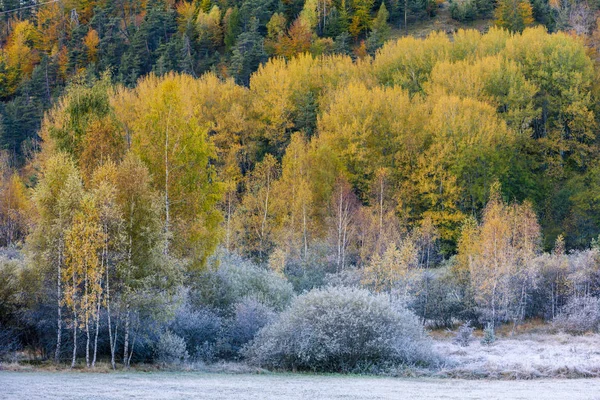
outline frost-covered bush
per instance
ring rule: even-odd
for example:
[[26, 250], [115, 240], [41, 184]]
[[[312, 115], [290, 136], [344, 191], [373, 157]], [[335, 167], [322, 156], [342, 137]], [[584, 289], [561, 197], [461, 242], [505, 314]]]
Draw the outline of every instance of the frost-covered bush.
[[430, 326], [437, 327], [451, 327], [455, 324], [457, 320], [477, 319], [473, 305], [467, 291], [457, 282], [449, 268], [440, 268], [433, 270], [424, 270], [420, 276], [415, 282], [411, 291], [412, 297], [409, 306], [422, 320], [427, 322]]
[[350, 268], [337, 273], [327, 274], [325, 278], [325, 284], [329, 286], [360, 287], [363, 277], [362, 270], [355, 268]]
[[207, 354], [211, 358], [211, 351], [222, 334], [223, 322], [222, 317], [212, 310], [205, 307], [192, 308], [190, 304], [186, 302], [176, 311], [174, 320], [170, 323], [170, 331], [184, 339], [187, 347], [193, 356], [207, 361]]
[[251, 262], [231, 253], [225, 253], [217, 256], [212, 262], [213, 266], [197, 279], [197, 284], [191, 294], [194, 303], [204, 305], [231, 313], [236, 303], [247, 297], [251, 297], [276, 310], [280, 310], [287, 306], [293, 297], [293, 289], [291, 284], [284, 278], [269, 270], [260, 267]]
[[460, 326], [456, 334], [454, 339], [454, 343], [462, 347], [468, 347], [472, 338], [472, 333], [473, 335], [474, 328], [470, 326], [470, 322], [467, 322]]
[[286, 261], [285, 273], [287, 278], [293, 286], [294, 290], [298, 293], [307, 292], [315, 288], [321, 287], [327, 284], [326, 280], [327, 272], [332, 273], [338, 268], [328, 260], [332, 251], [329, 246], [325, 241], [316, 240], [313, 244], [310, 252], [304, 257], [296, 257]]
[[488, 323], [485, 328], [483, 332], [483, 336], [481, 340], [481, 344], [483, 345], [490, 346], [496, 342], [496, 339], [494, 326], [492, 323]]
[[414, 314], [402, 306], [393, 304], [387, 296], [372, 294], [364, 289], [341, 287], [331, 287], [323, 289], [317, 289], [300, 296], [272, 323], [261, 330], [251, 344], [244, 349], [244, 354], [251, 363], [270, 368], [349, 372], [376, 366], [380, 367], [396, 364], [414, 364], [425, 365], [436, 361], [429, 342], [422, 327]]
[[167, 365], [180, 364], [186, 361], [189, 357], [186, 345], [185, 340], [179, 336], [169, 331], [166, 331], [160, 335], [155, 347], [156, 359], [160, 364]]
[[237, 358], [239, 352], [243, 345], [253, 339], [256, 333], [273, 319], [276, 314], [273, 310], [256, 299], [250, 297], [242, 299], [233, 306], [233, 310], [230, 316], [224, 316], [217, 314], [219, 310], [215, 310], [202, 306], [195, 308], [186, 302], [177, 310], [174, 320], [168, 325], [171, 332], [184, 339], [190, 355], [196, 360], [207, 362], [212, 362], [219, 358], [224, 359], [232, 359]]
[[271, 308], [252, 298], [246, 298], [236, 304], [234, 314], [229, 323], [228, 335], [229, 343], [232, 352], [236, 355], [241, 350], [242, 346], [251, 341], [259, 330], [273, 320], [276, 314]]
[[597, 332], [600, 328], [600, 298], [592, 297], [580, 297], [578, 298], [571, 298], [566, 305], [562, 308], [561, 312], [554, 320], [554, 325], [559, 329], [572, 334], [581, 334], [592, 331]]

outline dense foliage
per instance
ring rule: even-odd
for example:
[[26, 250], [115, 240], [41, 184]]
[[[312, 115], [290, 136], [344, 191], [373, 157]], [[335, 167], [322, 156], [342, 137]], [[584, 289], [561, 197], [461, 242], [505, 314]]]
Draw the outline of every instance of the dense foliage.
[[247, 84], [251, 73], [271, 56], [289, 57], [308, 51], [315, 55], [336, 53], [351, 54], [354, 48], [365, 48], [365, 43], [372, 54], [389, 36], [388, 22], [395, 25], [415, 22], [427, 18], [436, 12], [432, 2], [419, 0], [376, 2], [372, 0], [315, 0], [307, 1], [253, 0], [219, 1], [127, 0], [118, 1], [96, 0], [57, 0], [44, 2], [5, 0], [0, 3], [0, 147], [13, 153], [21, 164], [34, 144], [43, 114], [77, 75], [97, 76], [110, 69], [115, 81], [130, 87], [134, 86], [139, 78], [152, 72], [160, 75], [170, 72], [181, 72], [197, 77], [211, 70], [223, 78], [232, 77], [239, 83]]
[[339, 371], [344, 372], [366, 370], [370, 368], [401, 363], [427, 365], [435, 362], [435, 358], [416, 316], [402, 306], [391, 303], [387, 296], [370, 294], [367, 290], [341, 287], [312, 291], [296, 298], [292, 305], [278, 317], [276, 321], [260, 331], [253, 342], [246, 350], [246, 354], [253, 363], [272, 368], [297, 369], [320, 371]]
[[[319, 4], [294, 11], [301, 15], [288, 29], [286, 12], [242, 4], [228, 19], [240, 19], [231, 31], [221, 29], [220, 7], [204, 1], [202, 5], [181, 3], [175, 7], [159, 2], [132, 23], [130, 40], [165, 65], [193, 65], [194, 69], [172, 72], [125, 49], [120, 62], [101, 52], [104, 34], [85, 34], [85, 44], [99, 43], [96, 63], [73, 64], [64, 93], [53, 103], [51, 94], [39, 130], [32, 128], [31, 146], [8, 147], [0, 154], [0, 334], [11, 339], [11, 348], [28, 345], [44, 358], [70, 360], [73, 366], [84, 355], [88, 367], [101, 358], [129, 366], [131, 362], [239, 359], [242, 349], [261, 332], [250, 347], [248, 357], [273, 367], [349, 371], [370, 363], [422, 362], [391, 330], [412, 338], [422, 334], [419, 324], [449, 326], [459, 321], [488, 326], [492, 337], [495, 324], [518, 323], [529, 317], [556, 320], [556, 326], [578, 333], [594, 327], [569, 328], [593, 312], [594, 299], [600, 296], [597, 72], [593, 49], [581, 37], [544, 28], [492, 28], [486, 33], [461, 29], [450, 37], [440, 31], [422, 39], [406, 37], [383, 44], [388, 18], [398, 18], [392, 6], [361, 5], [347, 18], [351, 21], [344, 32], [377, 44], [360, 58], [312, 50], [323, 45], [330, 20], [311, 12], [321, 10]], [[164, 33], [208, 46], [203, 55], [227, 58], [226, 46], [231, 46], [231, 62], [201, 75], [196, 61], [168, 61], [165, 54], [183, 54], [150, 34]], [[367, 339], [357, 345], [338, 323], [348, 305], [357, 303], [356, 320], [382, 347], [371, 347]], [[323, 318], [319, 332], [293, 336], [295, 326], [316, 326], [306, 302], [333, 319]], [[38, 32], [27, 20], [15, 22], [10, 34]], [[338, 336], [340, 352], [318, 353], [320, 345]], [[78, 12], [79, 26], [103, 14], [101, 3], [86, 16]], [[311, 44], [309, 47], [295, 41], [309, 25]], [[285, 347], [314, 337], [306, 344], [307, 354]], [[386, 300], [402, 301], [413, 311], [400, 310]], [[31, 61], [31, 81], [44, 61]], [[266, 26], [269, 43], [256, 44]], [[267, 61], [261, 51], [282, 55]], [[17, 102], [18, 89], [5, 96]], [[155, 20], [162, 33], [145, 24]]]
[[[361, 58], [374, 54], [390, 36], [396, 36], [406, 29], [429, 21], [446, 6], [443, 1], [425, 0], [308, 0], [234, 0], [118, 0], [56, 0], [41, 2], [30, 0], [3, 0], [0, 7], [0, 147], [13, 153], [20, 164], [34, 148], [41, 120], [44, 114], [78, 75], [97, 76], [111, 69], [114, 81], [129, 87], [134, 86], [139, 78], [152, 72], [159, 75], [171, 72], [182, 72], [197, 77], [211, 70], [221, 78], [233, 77], [237, 83], [248, 85], [251, 74], [270, 57], [279, 56], [289, 59], [306, 51], [314, 55], [338, 54]], [[543, 24], [550, 30], [572, 30], [580, 34], [591, 34], [595, 27], [596, 3], [537, 0], [449, 0], [452, 18], [465, 22], [481, 19], [517, 32], [535, 23]]]

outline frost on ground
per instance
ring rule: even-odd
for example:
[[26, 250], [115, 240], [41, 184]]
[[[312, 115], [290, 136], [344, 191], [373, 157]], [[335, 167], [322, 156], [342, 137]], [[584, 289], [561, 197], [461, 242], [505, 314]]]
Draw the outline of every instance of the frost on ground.
[[[215, 365], [203, 372], [123, 372], [95, 373], [64, 371], [40, 371], [35, 368], [12, 371], [0, 369], [0, 400], [73, 399], [186, 399], [190, 398], [213, 399], [267, 400], [276, 399], [528, 399], [587, 399], [600, 400], [600, 335], [578, 336], [529, 333], [511, 337], [500, 338], [491, 346], [483, 346], [475, 337], [466, 348], [453, 343], [451, 338], [436, 338], [433, 346], [446, 360], [445, 366], [437, 370], [399, 369], [397, 375], [418, 376], [410, 379], [387, 376], [326, 375], [269, 373], [240, 364]], [[229, 371], [238, 373], [213, 373], [217, 371]], [[593, 379], [565, 379], [585, 377]]]
[[447, 365], [439, 372], [440, 376], [470, 378], [523, 379], [530, 379], [552, 377], [572, 378], [585, 377], [600, 377], [600, 335], [574, 336], [563, 334], [553, 335], [526, 334], [510, 338], [503, 338], [498, 340], [491, 346], [482, 345], [479, 340], [474, 338], [468, 347], [461, 347], [449, 340], [435, 340], [435, 349], [447, 359]]
[[149, 373], [116, 373], [104, 374], [59, 372], [0, 372], [0, 398], [8, 400], [68, 399], [189, 399], [194, 398], [206, 400], [227, 399], [245, 400], [298, 399], [322, 400], [333, 399], [541, 399], [549, 400], [560, 399], [577, 400], [581, 399], [600, 400], [600, 379], [547, 380], [521, 381], [438, 379], [427, 378], [409, 379], [385, 377], [373, 377], [329, 375], [313, 375], [291, 374], [243, 375], [196, 373], [171, 373], [167, 372]]

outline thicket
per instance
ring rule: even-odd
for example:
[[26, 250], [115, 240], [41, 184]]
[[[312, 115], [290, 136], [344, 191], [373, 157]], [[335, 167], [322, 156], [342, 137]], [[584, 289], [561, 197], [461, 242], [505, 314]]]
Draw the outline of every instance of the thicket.
[[573, 334], [582, 334], [588, 332], [598, 332], [600, 329], [600, 299], [597, 297], [589, 297], [579, 297], [571, 298], [562, 308], [559, 315], [556, 316], [553, 322], [557, 328]]
[[[3, 330], [18, 338], [16, 347], [33, 349], [43, 358], [92, 366], [101, 358], [115, 364], [164, 359], [195, 360], [240, 359], [241, 351], [258, 333], [276, 329], [271, 322], [284, 317], [295, 322], [289, 307], [296, 295], [329, 285], [350, 290], [363, 302], [388, 296], [402, 300], [425, 326], [449, 326], [469, 320], [475, 325], [519, 324], [526, 318], [565, 319], [589, 312], [565, 305], [600, 296], [597, 237], [600, 232], [598, 193], [597, 87], [595, 63], [581, 38], [562, 33], [551, 34], [539, 27], [514, 34], [495, 28], [483, 35], [475, 31], [459, 31], [451, 39], [437, 32], [422, 40], [409, 37], [386, 43], [373, 57], [355, 60], [347, 56], [311, 56], [271, 59], [250, 76], [248, 88], [210, 72], [198, 78], [185, 74], [146, 75], [131, 88], [114, 82], [109, 72], [98, 79], [80, 75], [43, 119], [38, 146], [20, 169], [4, 152], [0, 160], [0, 240], [3, 248], [0, 260], [0, 321]], [[346, 361], [317, 367], [344, 370]], [[168, 354], [166, 343], [180, 350]]]
[[384, 295], [374, 295], [363, 289], [341, 287], [315, 290], [297, 297], [288, 309], [281, 313], [275, 321], [259, 332], [254, 340], [245, 350], [245, 354], [251, 363], [270, 368], [338, 372], [358, 372], [404, 364], [426, 366], [436, 363], [436, 357], [416, 316], [402, 306], [391, 302], [389, 297]]

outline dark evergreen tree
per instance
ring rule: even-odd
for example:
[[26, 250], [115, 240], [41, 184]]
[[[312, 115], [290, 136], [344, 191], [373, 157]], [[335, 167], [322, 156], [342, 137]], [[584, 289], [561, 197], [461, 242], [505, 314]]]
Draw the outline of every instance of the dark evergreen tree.
[[231, 61], [231, 70], [232, 74], [240, 84], [248, 85], [251, 73], [255, 71], [262, 62], [266, 61], [267, 57], [264, 48], [264, 39], [259, 32], [258, 27], [259, 19], [253, 18], [250, 24], [250, 29], [239, 36], [234, 49]]
[[227, 18], [224, 35], [224, 41], [227, 51], [233, 48], [237, 39], [237, 38], [242, 31], [242, 24], [240, 12], [237, 6], [230, 10], [231, 11]]
[[176, 12], [161, 1], [156, 1], [148, 5], [147, 13], [143, 21], [133, 35], [130, 45], [124, 55], [122, 60], [119, 79], [128, 85], [133, 85], [139, 77], [152, 71], [154, 66], [161, 54], [158, 50], [163, 44], [166, 44], [177, 31], [176, 18]]

